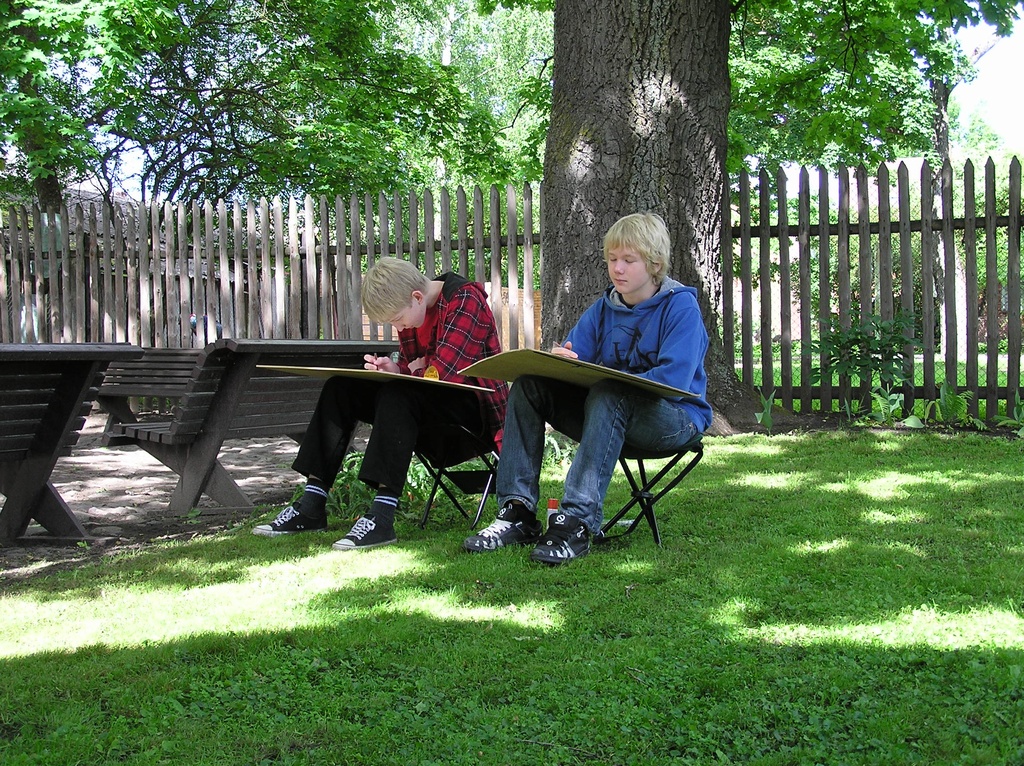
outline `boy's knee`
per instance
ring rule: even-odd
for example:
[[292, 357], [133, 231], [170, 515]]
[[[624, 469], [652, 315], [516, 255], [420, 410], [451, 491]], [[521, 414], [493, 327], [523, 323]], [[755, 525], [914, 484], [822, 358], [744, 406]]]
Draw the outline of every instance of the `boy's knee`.
[[376, 411], [408, 411], [420, 405], [416, 390], [403, 382], [391, 382], [381, 386], [376, 393]]
[[592, 402], [607, 401], [615, 402], [634, 393], [630, 386], [618, 381], [605, 379], [597, 382], [589, 388], [587, 398], [588, 404]]
[[617, 381], [604, 380], [595, 384], [589, 389], [584, 406], [585, 417], [599, 417], [604, 418], [615, 412], [623, 412], [627, 418], [633, 413], [634, 396], [635, 392], [628, 386]]
[[547, 390], [544, 378], [532, 375], [522, 375], [517, 378], [509, 393], [509, 404], [511, 405], [514, 400], [521, 399], [533, 402], [537, 401], [539, 397], [543, 396]]

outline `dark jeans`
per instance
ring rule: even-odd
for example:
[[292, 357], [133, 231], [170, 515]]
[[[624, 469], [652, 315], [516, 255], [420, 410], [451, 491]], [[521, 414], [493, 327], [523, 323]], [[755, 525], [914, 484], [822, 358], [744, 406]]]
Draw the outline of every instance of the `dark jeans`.
[[483, 425], [478, 400], [472, 392], [419, 383], [398, 381], [382, 383], [334, 376], [326, 382], [292, 468], [304, 475], [316, 477], [329, 487], [334, 482], [358, 422], [371, 424], [372, 428], [359, 475], [360, 480], [374, 488], [385, 487], [399, 492], [404, 487], [412, 455], [420, 433], [442, 424], [458, 423], [477, 433], [483, 432]]

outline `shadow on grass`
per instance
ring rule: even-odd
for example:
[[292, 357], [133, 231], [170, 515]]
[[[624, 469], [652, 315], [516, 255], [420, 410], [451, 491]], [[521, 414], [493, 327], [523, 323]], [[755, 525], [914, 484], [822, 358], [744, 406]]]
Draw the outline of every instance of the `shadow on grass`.
[[[500, 578], [515, 557], [503, 553], [480, 565], [486, 578], [452, 584], [458, 565], [437, 564], [444, 578], [412, 572], [343, 586], [309, 603], [322, 623], [290, 630], [203, 635], [128, 648], [99, 648], [5, 659], [0, 748], [6, 763], [49, 763], [330, 764], [470, 764], [731, 762], [777, 764], [812, 763], [1021, 763], [1024, 756], [1024, 707], [1020, 683], [1024, 651], [1005, 647], [946, 649], [843, 640], [782, 643], [766, 641], [707, 618], [709, 596], [666, 601], [664, 585], [636, 576], [633, 591], [555, 570], [535, 570], [520, 582], [515, 603]], [[655, 561], [631, 555], [624, 564], [636, 574]], [[594, 559], [602, 570], [615, 567], [600, 554]], [[554, 608], [547, 622], [537, 610], [544, 604]]]
[[[705, 461], [658, 507], [665, 547], [656, 548], [643, 524], [625, 544], [598, 548], [590, 559], [562, 570], [538, 570], [526, 561], [525, 552], [503, 552], [496, 560], [517, 570], [509, 575], [519, 588], [534, 580], [556, 589], [560, 581], [589, 584], [602, 569], [622, 588], [623, 570], [640, 585], [716, 594], [717, 602], [743, 604], [743, 620], [751, 627], [773, 622], [827, 624], [836, 621], [872, 622], [924, 605], [940, 610], [960, 611], [973, 607], [1024, 609], [1021, 594], [1024, 554], [1024, 522], [1019, 515], [1021, 444], [998, 439], [921, 434], [899, 435], [859, 431], [779, 437], [738, 437], [708, 440]], [[331, 532], [271, 539], [250, 535], [254, 520], [237, 531], [102, 561], [61, 576], [11, 584], [5, 591], [40, 599], [93, 598], [105, 589], [132, 581], [145, 588], [177, 591], [246, 581], [263, 568], [322, 555], [347, 529], [348, 522], [333, 520]], [[454, 512], [435, 514], [425, 531], [412, 524], [417, 507], [399, 524], [399, 547], [413, 554], [438, 588], [458, 588], [458, 581], [491, 580], [492, 556], [464, 557], [459, 546], [468, 529]], [[617, 472], [606, 506], [616, 507], [626, 500], [625, 483]], [[357, 571], [362, 553], [338, 554], [337, 566]], [[511, 604], [525, 594], [504, 594]]]
[[[95, 762], [222, 764], [585, 763], [1024, 763], [1024, 606], [1021, 602], [1024, 526], [1017, 510], [1021, 450], [1017, 442], [924, 435], [903, 436], [863, 433], [709, 440], [705, 461], [659, 508], [665, 544], [657, 549], [643, 526], [629, 540], [561, 569], [531, 565], [523, 548], [474, 557], [458, 551], [466, 526], [440, 515], [423, 531], [405, 521], [399, 546], [358, 554], [333, 554], [326, 548], [345, 531], [268, 540], [241, 531], [142, 553], [9, 589], [7, 603], [60, 601], [67, 624], [93, 619], [120, 587], [141, 590], [161, 607], [208, 624], [246, 598], [275, 621], [284, 613], [289, 626], [226, 627], [115, 646], [7, 657], [0, 711], [0, 752], [8, 763]], [[619, 477], [608, 506], [625, 499]]]

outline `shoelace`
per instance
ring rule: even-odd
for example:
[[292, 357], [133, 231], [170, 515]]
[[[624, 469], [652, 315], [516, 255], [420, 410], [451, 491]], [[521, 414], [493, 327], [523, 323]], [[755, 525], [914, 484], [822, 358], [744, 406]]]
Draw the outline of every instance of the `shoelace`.
[[289, 506], [283, 510], [275, 520], [273, 524], [280, 525], [289, 521], [299, 515], [299, 511], [292, 506]]
[[514, 525], [506, 520], [497, 519], [478, 533], [480, 537], [497, 539], [508, 529]]
[[346, 537], [353, 538], [356, 540], [360, 540], [367, 534], [375, 529], [376, 525], [372, 519], [364, 516], [359, 519], [354, 525]]

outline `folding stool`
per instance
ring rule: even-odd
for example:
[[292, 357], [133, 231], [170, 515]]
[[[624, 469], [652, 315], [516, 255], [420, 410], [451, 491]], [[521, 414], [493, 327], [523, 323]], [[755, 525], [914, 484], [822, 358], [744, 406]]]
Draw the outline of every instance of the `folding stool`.
[[[498, 457], [493, 440], [474, 433], [464, 426], [452, 424], [433, 429], [428, 433], [421, 435], [413, 452], [432, 478], [432, 485], [419, 523], [422, 529], [427, 523], [432, 505], [439, 490], [443, 492], [466, 519], [471, 520], [471, 529], [479, 524], [487, 500], [494, 489]], [[475, 514], [472, 518], [454, 491], [455, 487], [466, 495], [480, 494], [480, 498]], [[484, 463], [484, 467], [459, 467], [477, 458]]]
[[[626, 445], [620, 451], [619, 462], [631, 487], [631, 499], [602, 526], [602, 534], [596, 542], [602, 542], [631, 534], [642, 520], [646, 520], [651, 529], [655, 543], [661, 546], [661, 537], [655, 512], [655, 504], [681, 482], [703, 457], [702, 435], [698, 435], [676, 451], [649, 451]], [[645, 461], [665, 458], [669, 461], [653, 475], [649, 475]], [[636, 516], [630, 520], [622, 521], [635, 506], [640, 506]], [[615, 534], [608, 533], [621, 523], [626, 525], [625, 531]], [[632, 469], [627, 461], [634, 461], [637, 470]]]

